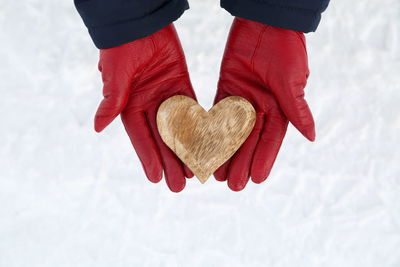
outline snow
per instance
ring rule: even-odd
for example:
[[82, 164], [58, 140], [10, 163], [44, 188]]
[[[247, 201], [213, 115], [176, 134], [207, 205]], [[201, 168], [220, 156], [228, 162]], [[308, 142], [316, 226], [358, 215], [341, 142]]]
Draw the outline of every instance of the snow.
[[[399, 0], [333, 1], [324, 16], [318, 32], [307, 36], [311, 72], [307, 92], [307, 99], [314, 113], [317, 125], [317, 142], [307, 141], [291, 126], [268, 182], [257, 185], [251, 183], [240, 193], [231, 192], [225, 184], [211, 179], [203, 186], [195, 179], [189, 180], [185, 190], [178, 194], [170, 193], [164, 181], [154, 185], [146, 179], [119, 118], [101, 135], [93, 131], [93, 116], [101, 97], [101, 81], [96, 67], [98, 54], [71, 1], [25, 0], [26, 1], [0, 1], [0, 128], [0, 267], [129, 266], [160, 266], [165, 267], [188, 266], [311, 267], [315, 266], [334, 267], [395, 267], [400, 266], [400, 41], [400, 4]], [[191, 9], [175, 24], [180, 34], [199, 101], [206, 108], [211, 108], [220, 62], [231, 19], [230, 15], [218, 7], [218, 0], [191, 0]]]

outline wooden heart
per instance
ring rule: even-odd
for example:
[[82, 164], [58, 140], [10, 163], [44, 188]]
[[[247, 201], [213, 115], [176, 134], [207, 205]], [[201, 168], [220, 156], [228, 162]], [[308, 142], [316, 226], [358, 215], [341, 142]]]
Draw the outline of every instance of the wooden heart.
[[248, 101], [241, 97], [235, 96], [228, 97], [222, 100], [214, 106], [207, 112], [193, 99], [182, 95], [176, 95], [164, 101], [159, 107], [157, 115], [157, 124], [160, 135], [165, 144], [189, 167], [201, 183], [205, 183], [209, 177], [214, 173], [216, 169], [229, 159], [239, 148], [247, 138], [251, 132], [254, 126], [256, 118], [256, 113], [253, 107]]

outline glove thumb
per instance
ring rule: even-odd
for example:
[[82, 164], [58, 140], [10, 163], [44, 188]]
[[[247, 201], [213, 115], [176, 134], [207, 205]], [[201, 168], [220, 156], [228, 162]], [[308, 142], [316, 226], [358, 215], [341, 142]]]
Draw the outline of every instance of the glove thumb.
[[128, 100], [130, 84], [130, 79], [127, 77], [119, 77], [113, 70], [110, 74], [103, 68], [99, 67], [99, 69], [102, 73], [103, 85], [103, 95], [104, 97], [99, 106], [96, 113], [94, 121], [94, 127], [96, 132], [101, 132], [105, 128], [121, 113], [125, 106]]

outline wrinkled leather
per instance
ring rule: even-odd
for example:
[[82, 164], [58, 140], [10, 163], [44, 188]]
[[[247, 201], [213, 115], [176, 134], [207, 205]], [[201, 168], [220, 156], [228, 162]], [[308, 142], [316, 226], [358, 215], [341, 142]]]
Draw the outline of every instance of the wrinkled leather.
[[143, 166], [145, 173], [149, 180], [156, 183], [161, 180], [163, 171], [168, 187], [174, 192], [179, 192], [185, 187], [186, 177], [193, 177], [191, 172], [162, 141], [156, 126], [156, 113], [161, 102], [170, 97], [178, 94], [187, 96], [196, 99], [190, 80], [184, 54], [174, 26], [172, 24], [145, 38], [136, 40], [117, 47], [100, 50], [99, 70], [101, 71], [104, 86], [103, 91], [104, 98], [98, 108], [95, 118], [95, 131], [100, 132], [120, 114], [126, 130]]
[[215, 103], [228, 96], [242, 96], [252, 103], [258, 113], [255, 127], [247, 140], [231, 159], [219, 168], [214, 174], [217, 180], [222, 181], [227, 180], [230, 188], [235, 191], [240, 191], [245, 187], [250, 177], [254, 183], [261, 183], [267, 178], [272, 168], [286, 132], [289, 120], [306, 138], [312, 141], [315, 139], [315, 132], [314, 121], [310, 110], [304, 98], [304, 91], [309, 73], [305, 38], [303, 33], [296, 31], [278, 28], [243, 19], [235, 18], [228, 39], [221, 67], [217, 93], [215, 99]]

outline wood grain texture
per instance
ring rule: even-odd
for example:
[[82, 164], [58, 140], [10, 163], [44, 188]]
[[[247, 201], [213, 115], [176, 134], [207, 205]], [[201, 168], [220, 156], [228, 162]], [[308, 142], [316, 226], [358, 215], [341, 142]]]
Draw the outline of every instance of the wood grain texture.
[[239, 148], [247, 138], [255, 125], [256, 113], [253, 107], [248, 101], [241, 97], [236, 96], [228, 97], [222, 100], [214, 106], [207, 112], [193, 99], [185, 96], [178, 95], [167, 99], [159, 107], [157, 115], [157, 124], [160, 135], [162, 139], [166, 144], [194, 173], [201, 183], [205, 183], [215, 170], [230, 158]]

